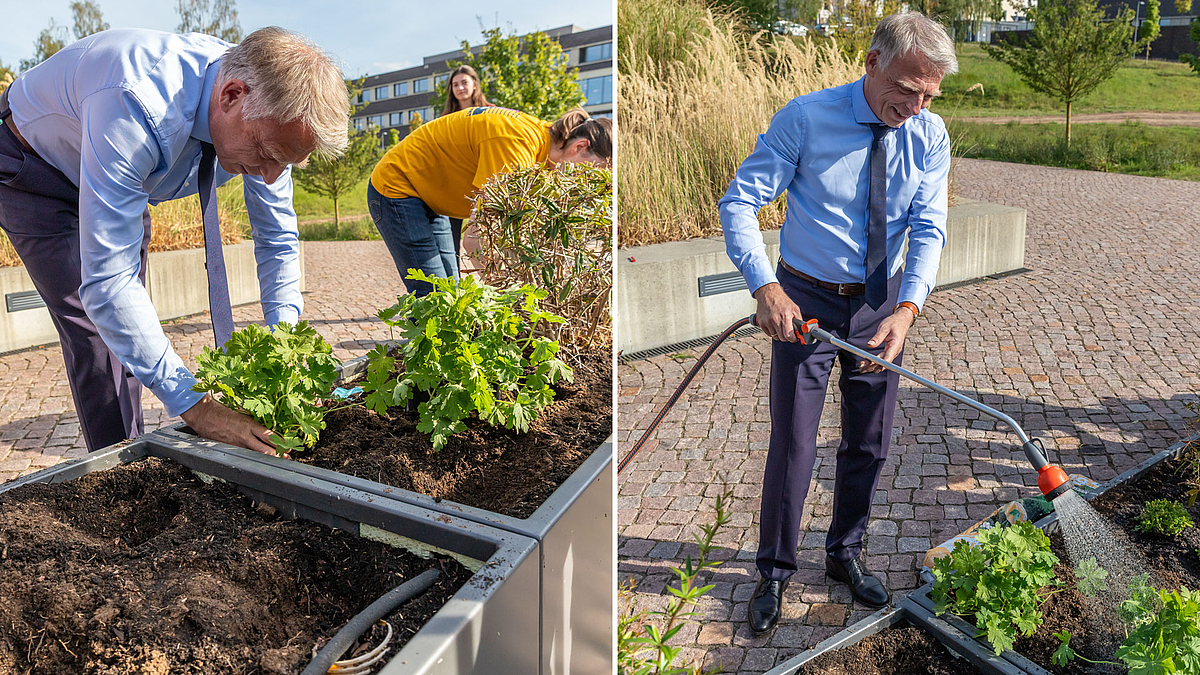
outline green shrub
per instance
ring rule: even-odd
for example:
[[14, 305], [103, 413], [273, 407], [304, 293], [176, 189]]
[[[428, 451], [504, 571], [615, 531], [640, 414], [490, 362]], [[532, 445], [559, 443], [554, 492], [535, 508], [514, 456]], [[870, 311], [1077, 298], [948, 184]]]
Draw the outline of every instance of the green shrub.
[[935, 583], [932, 592], [936, 614], [950, 612], [961, 615], [973, 615], [981, 637], [986, 637], [997, 654], [1011, 648], [1018, 633], [1031, 636], [1042, 623], [1041, 605], [1046, 598], [1038, 593], [1045, 587], [1062, 585], [1053, 572], [1059, 558], [1050, 550], [1049, 537], [1029, 521], [1019, 521], [1007, 527], [995, 527], [980, 531], [977, 536], [978, 546], [973, 546], [962, 540], [957, 541], [951, 554], [936, 560], [933, 569]]
[[572, 380], [573, 371], [557, 358], [558, 343], [531, 333], [539, 323], [558, 323], [563, 319], [538, 308], [545, 292], [526, 286], [502, 291], [467, 277], [459, 281], [428, 276], [420, 270], [410, 269], [408, 278], [431, 282], [436, 289], [426, 296], [406, 295], [395, 305], [378, 313], [380, 318], [409, 341], [400, 346], [404, 368], [397, 379], [391, 375], [395, 359], [389, 356], [387, 345], [379, 345], [370, 355], [366, 381], [362, 383], [366, 406], [383, 416], [388, 407], [407, 404], [418, 389], [431, 397], [418, 405], [420, 432], [430, 434], [434, 450], [441, 450], [450, 436], [465, 429], [462, 421], [473, 413], [489, 424], [526, 432], [540, 410], [553, 402], [554, 392], [550, 385], [562, 379]]
[[251, 324], [235, 332], [221, 349], [204, 348], [198, 356], [195, 391], [211, 393], [224, 405], [248, 415], [276, 433], [274, 444], [279, 455], [313, 445], [324, 425], [325, 410], [321, 405], [337, 378], [337, 361], [331, 354], [331, 348], [304, 320], [295, 325], [280, 323], [273, 332], [257, 324]]
[[597, 348], [611, 344], [610, 298], [613, 278], [612, 243], [612, 171], [583, 164], [565, 164], [555, 169], [532, 167], [494, 176], [483, 187], [470, 219], [479, 232], [481, 246], [474, 255], [482, 264], [485, 279], [501, 287], [529, 285], [547, 292], [542, 304], [547, 311], [566, 319], [561, 323], [547, 323], [539, 327], [564, 347]]
[[1158, 499], [1147, 502], [1138, 519], [1136, 529], [1141, 532], [1153, 533], [1173, 537], [1177, 535], [1185, 529], [1193, 527], [1193, 522], [1185, 507], [1181, 503], [1165, 499]]

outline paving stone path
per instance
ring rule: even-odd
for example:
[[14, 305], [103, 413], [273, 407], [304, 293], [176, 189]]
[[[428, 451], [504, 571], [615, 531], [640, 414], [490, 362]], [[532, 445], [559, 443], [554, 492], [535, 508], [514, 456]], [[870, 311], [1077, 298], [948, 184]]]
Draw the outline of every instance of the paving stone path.
[[[65, 373], [61, 349], [57, 345], [0, 355], [0, 483], [51, 465], [86, 454]], [[306, 293], [303, 316], [334, 347], [334, 353], [340, 360], [362, 355], [378, 340], [387, 339], [390, 331], [374, 316], [377, 309], [392, 305], [404, 287], [383, 241], [366, 242], [305, 242]], [[191, 368], [202, 347], [213, 345], [212, 329], [207, 313], [168, 321], [163, 327], [173, 346]], [[158, 399], [147, 391], [142, 394], [147, 431], [177, 419], [168, 417]], [[262, 322], [261, 306], [254, 304], [233, 308], [237, 328], [251, 321]]]
[[[1065, 470], [1103, 481], [1178, 440], [1193, 417], [1184, 404], [1200, 390], [1200, 252], [1199, 183], [962, 159], [957, 168], [954, 190], [966, 197], [1028, 209], [1026, 274], [935, 292], [909, 338], [903, 365], [1012, 415], [1032, 436], [1041, 438]], [[761, 673], [871, 612], [852, 602], [846, 587], [826, 580], [823, 569], [824, 537], [830, 518], [838, 419], [836, 387], [831, 387], [819, 436], [819, 458], [806, 509], [799, 570], [786, 590], [782, 621], [772, 633], [754, 638], [745, 625], [747, 604], [754, 587], [760, 488], [769, 432], [768, 395], [769, 341], [758, 334], [729, 342], [717, 352], [621, 479], [618, 491], [619, 578], [637, 581], [636, 601], [651, 610], [666, 605], [670, 567], [697, 549], [691, 542], [699, 524], [710, 522], [715, 495], [728, 488], [734, 490], [733, 519], [717, 540], [723, 564], [710, 578], [715, 587], [702, 605], [702, 621], [679, 634], [687, 653], [720, 662], [728, 673]], [[1036, 495], [1036, 478], [1009, 432], [975, 411], [902, 379], [893, 445], [876, 496], [866, 546], [868, 567], [885, 572], [894, 591], [914, 589], [923, 552], [1015, 498]], [[665, 356], [619, 365], [618, 442], [629, 448], [695, 360]]]

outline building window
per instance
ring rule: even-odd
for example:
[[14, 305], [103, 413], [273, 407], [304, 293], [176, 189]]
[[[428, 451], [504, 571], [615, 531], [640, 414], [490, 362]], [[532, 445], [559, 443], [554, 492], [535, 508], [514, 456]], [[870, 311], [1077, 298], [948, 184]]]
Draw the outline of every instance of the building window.
[[389, 122], [389, 126], [399, 126], [404, 124], [404, 119], [403, 121], [404, 113], [402, 112], [394, 112], [390, 114]]
[[413, 93], [418, 93], [427, 92], [428, 88], [429, 82], [427, 78], [422, 78], [413, 81]]
[[394, 85], [393, 90], [393, 96], [397, 97], [404, 96], [408, 94], [408, 82], [402, 82]]
[[449, 78], [449, 74], [444, 74], [440, 75], [436, 75], [434, 78], [434, 83], [435, 87], [445, 81]]
[[359, 103], [368, 103], [372, 100], [371, 95], [371, 91], [368, 89], [364, 89], [359, 95]]
[[353, 118], [353, 124], [356, 131], [362, 131], [364, 127], [364, 122], [363, 118]]
[[384, 115], [376, 115], [368, 118], [369, 125], [381, 128], [383, 127]]
[[612, 75], [605, 75], [605, 76], [589, 78], [578, 82], [586, 99], [585, 105], [607, 104], [612, 102]]
[[375, 87], [374, 94], [374, 98], [376, 101], [383, 100], [388, 98], [388, 87], [386, 86]]
[[603, 44], [587, 46], [581, 49], [580, 63], [585, 63], [612, 58], [612, 43], [608, 42]]

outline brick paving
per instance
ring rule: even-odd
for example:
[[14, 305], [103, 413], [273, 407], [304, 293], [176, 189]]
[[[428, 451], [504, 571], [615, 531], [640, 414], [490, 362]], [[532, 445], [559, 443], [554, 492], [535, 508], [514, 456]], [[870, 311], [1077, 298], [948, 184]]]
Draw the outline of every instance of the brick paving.
[[[1028, 209], [1026, 264], [1030, 273], [934, 292], [908, 340], [904, 366], [1008, 413], [1048, 448], [1065, 470], [1103, 481], [1178, 440], [1193, 416], [1183, 404], [1195, 398], [1200, 380], [1196, 346], [1200, 341], [1200, 249], [1197, 244], [1200, 183], [961, 159], [954, 182], [958, 195]], [[753, 584], [760, 488], [769, 432], [768, 393], [769, 341], [760, 334], [725, 343], [620, 480], [618, 491], [618, 578], [638, 581], [636, 603], [651, 610], [666, 605], [670, 567], [697, 548], [690, 543], [700, 524], [710, 521], [715, 495], [729, 488], [734, 494], [732, 523], [719, 535], [717, 557], [726, 561], [708, 580], [716, 586], [703, 602], [701, 623], [680, 633], [685, 654], [704, 655], [730, 673], [760, 673], [867, 615], [871, 610], [852, 603], [846, 586], [826, 580], [823, 569], [824, 536], [831, 517], [833, 458], [839, 433], [836, 387], [830, 387], [819, 437], [819, 456], [804, 518], [799, 570], [785, 592], [782, 620], [772, 633], [754, 638], [744, 625]], [[877, 491], [866, 543], [866, 563], [899, 591], [915, 588], [922, 553], [1014, 498], [1036, 494], [1036, 479], [1010, 433], [986, 416], [902, 379], [892, 448]], [[631, 446], [695, 360], [661, 357], [619, 365], [618, 443]]]
[[[306, 275], [305, 308], [302, 316], [333, 346], [335, 356], [342, 360], [365, 354], [376, 341], [389, 338], [389, 330], [374, 315], [378, 309], [395, 303], [397, 293], [403, 292], [403, 285], [383, 242], [354, 242], [306, 242], [304, 246]], [[57, 345], [0, 355], [0, 483], [86, 453], [65, 374], [61, 349]], [[189, 367], [194, 367], [194, 356], [213, 343], [211, 324], [206, 313], [164, 322], [165, 333]], [[172, 422], [155, 396], [147, 391], [143, 395], [147, 431]], [[251, 321], [262, 322], [261, 308], [257, 303], [233, 308], [237, 328]]]

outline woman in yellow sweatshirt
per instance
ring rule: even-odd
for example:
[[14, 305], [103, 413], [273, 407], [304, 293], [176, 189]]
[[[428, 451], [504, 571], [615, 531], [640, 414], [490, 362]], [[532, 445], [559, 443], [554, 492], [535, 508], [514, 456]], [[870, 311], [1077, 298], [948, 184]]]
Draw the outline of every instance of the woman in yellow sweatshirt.
[[448, 218], [469, 218], [473, 196], [493, 174], [539, 164], [588, 163], [604, 167], [612, 158], [611, 119], [592, 119], [580, 108], [573, 109], [551, 124], [518, 111], [496, 107], [476, 107], [443, 116], [419, 127], [388, 151], [373, 171], [367, 191], [369, 211], [393, 257], [408, 291], [422, 296], [432, 291], [432, 284], [406, 279], [408, 268], [418, 268], [436, 277], [459, 278], [455, 243]]

